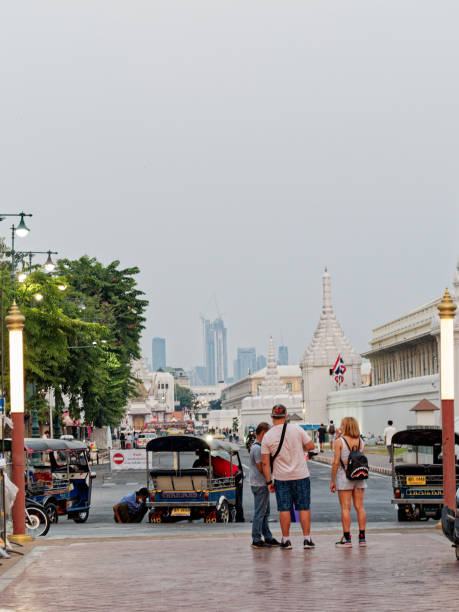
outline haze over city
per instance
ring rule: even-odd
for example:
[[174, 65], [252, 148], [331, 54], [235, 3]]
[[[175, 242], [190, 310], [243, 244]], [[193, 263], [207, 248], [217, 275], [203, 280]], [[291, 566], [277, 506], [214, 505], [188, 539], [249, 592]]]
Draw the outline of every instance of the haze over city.
[[[150, 357], [152, 336], [166, 337], [168, 365], [189, 367], [202, 363], [201, 314], [214, 319], [220, 311], [227, 327], [230, 365], [238, 346], [252, 346], [265, 355], [269, 336], [289, 347], [291, 363], [297, 362], [310, 340], [321, 311], [321, 275], [326, 264], [331, 274], [334, 309], [349, 339], [360, 352], [366, 350], [372, 328], [440, 295], [453, 277], [458, 251], [459, 216], [456, 150], [459, 128], [457, 67], [459, 6], [453, 2], [250, 2], [54, 2], [47, 0], [37, 3], [19, 1], [2, 7], [0, 46], [2, 206], [34, 213], [27, 248], [57, 250], [60, 257], [78, 257], [85, 252], [106, 262], [119, 258], [123, 267], [140, 266], [139, 283], [150, 303], [143, 341], [144, 354]], [[2, 223], [3, 236], [8, 236], [7, 222]]]

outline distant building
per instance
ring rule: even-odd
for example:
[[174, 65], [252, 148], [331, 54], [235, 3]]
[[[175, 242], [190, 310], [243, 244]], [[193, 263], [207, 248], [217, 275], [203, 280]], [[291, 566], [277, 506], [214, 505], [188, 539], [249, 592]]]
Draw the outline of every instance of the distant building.
[[227, 330], [222, 319], [218, 318], [213, 321], [203, 319], [204, 346], [206, 374], [206, 384], [213, 385], [227, 380], [228, 376], [227, 347]]
[[267, 366], [267, 360], [265, 356], [263, 355], [259, 355], [257, 356], [256, 365], [256, 371], [261, 370]]
[[207, 370], [205, 366], [197, 366], [192, 369], [190, 376], [190, 381], [192, 386], [203, 386], [207, 384]]
[[138, 380], [136, 391], [137, 395], [131, 398], [126, 407], [126, 411], [120, 426], [131, 430], [142, 431], [146, 423], [165, 422], [169, 421], [174, 410], [175, 403], [174, 390], [174, 379], [171, 373], [167, 372], [149, 372], [143, 359], [132, 361], [131, 372]]
[[183, 368], [167, 368], [167, 371], [171, 373], [174, 379], [175, 384], [177, 384], [183, 387], [190, 388], [190, 379], [188, 375]]
[[279, 345], [278, 350], [278, 362], [277, 360], [278, 365], [288, 365], [289, 360], [288, 353], [288, 347], [284, 345]]
[[161, 369], [165, 369], [166, 365], [166, 343], [165, 338], [155, 337], [152, 342], [152, 365], [153, 371], [157, 371]]
[[252, 373], [256, 370], [256, 349], [252, 347], [250, 348], [237, 348], [237, 359], [235, 360], [234, 373], [234, 377], [236, 381]]

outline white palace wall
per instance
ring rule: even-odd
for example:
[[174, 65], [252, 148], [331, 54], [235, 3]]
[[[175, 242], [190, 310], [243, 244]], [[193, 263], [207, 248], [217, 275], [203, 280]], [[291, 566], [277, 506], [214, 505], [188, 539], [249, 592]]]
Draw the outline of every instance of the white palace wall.
[[[329, 393], [327, 398], [328, 418], [338, 425], [343, 417], [352, 416], [357, 419], [363, 434], [373, 433], [381, 436], [388, 420], [393, 420], [395, 427], [399, 430], [405, 429], [407, 425], [416, 425], [416, 414], [410, 411], [419, 401], [425, 398], [440, 408], [440, 395], [439, 374], [427, 376], [418, 377], [390, 383], [355, 389], [336, 391]], [[436, 424], [440, 424], [440, 411], [435, 411]]]

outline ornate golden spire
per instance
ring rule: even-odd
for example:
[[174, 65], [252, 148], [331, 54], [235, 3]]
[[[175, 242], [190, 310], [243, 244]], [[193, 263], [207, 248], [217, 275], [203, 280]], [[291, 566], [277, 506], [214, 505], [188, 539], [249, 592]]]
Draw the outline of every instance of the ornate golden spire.
[[456, 304], [452, 300], [448, 288], [446, 288], [442, 301], [438, 304], [437, 308], [439, 312], [440, 319], [453, 319], [455, 315], [456, 308]]
[[8, 314], [5, 318], [6, 323], [9, 331], [23, 331], [25, 318], [20, 311], [15, 301], [14, 301], [10, 308]]

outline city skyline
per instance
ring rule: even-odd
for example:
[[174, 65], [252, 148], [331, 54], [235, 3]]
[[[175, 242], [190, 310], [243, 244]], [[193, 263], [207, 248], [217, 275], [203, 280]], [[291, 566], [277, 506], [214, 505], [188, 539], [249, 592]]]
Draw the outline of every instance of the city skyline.
[[[326, 264], [332, 276], [334, 308], [346, 334], [360, 353], [368, 350], [371, 329], [443, 294], [453, 275], [458, 254], [459, 196], [456, 168], [459, 84], [455, 76], [459, 45], [456, 29], [459, 5], [419, 1], [415, 13], [411, 3], [351, 1], [346, 3], [278, 3], [267, 10], [259, 4], [239, 8], [196, 0], [192, 3], [116, 3], [100, 0], [83, 12], [64, 2], [57, 13], [49, 0], [28, 4], [26, 24], [22, 2], [4, 3], [0, 47], [9, 64], [2, 71], [1, 125], [2, 200], [35, 215], [23, 248], [58, 251], [57, 258], [77, 258], [86, 253], [106, 264], [118, 259], [123, 267], [139, 266], [138, 283], [149, 301], [141, 352], [150, 356], [152, 338], [158, 334], [167, 339], [167, 362], [188, 368], [202, 362], [201, 312], [211, 321], [219, 316], [209, 296], [217, 295], [222, 317], [228, 329], [228, 355], [235, 356], [237, 347], [252, 346], [263, 353], [269, 336], [289, 347], [289, 362], [297, 364], [313, 335], [321, 303], [321, 275]], [[4, 222], [2, 235], [10, 235]]]

